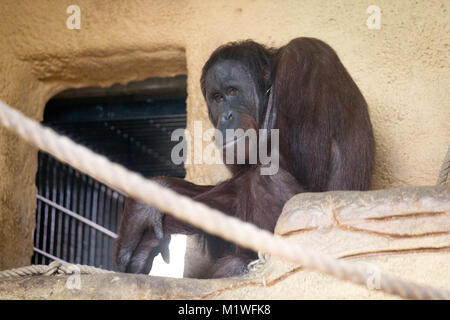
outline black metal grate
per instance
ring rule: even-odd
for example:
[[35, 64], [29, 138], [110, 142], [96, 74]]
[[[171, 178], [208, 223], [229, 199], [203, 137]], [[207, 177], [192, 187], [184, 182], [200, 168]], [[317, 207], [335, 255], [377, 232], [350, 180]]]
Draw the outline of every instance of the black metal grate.
[[113, 233], [117, 232], [118, 223], [125, 199], [124, 195], [116, 191], [46, 154], [41, 152], [39, 156], [39, 164], [37, 177], [38, 195], [36, 218], [35, 243], [35, 253], [32, 259], [32, 264], [47, 264], [57, 258], [67, 262], [92, 265], [108, 269], [114, 269], [112, 257], [114, 238], [84, 223], [81, 219], [68, 215], [62, 207], [105, 228]]
[[[148, 177], [161, 175], [168, 176], [184, 177], [185, 171], [183, 166], [173, 164], [171, 160], [171, 153], [172, 147], [179, 141], [171, 142], [171, 134], [173, 130], [186, 127], [186, 119], [185, 115], [173, 115], [175, 116], [154, 117], [150, 119], [122, 120], [98, 122], [61, 124], [55, 123], [50, 125], [59, 132], [68, 136], [72, 136], [75, 141], [88, 147], [94, 151], [104, 155], [113, 161], [121, 164]], [[72, 134], [76, 131], [76, 137]]]
[[[185, 173], [183, 165], [174, 165], [170, 158], [172, 147], [179, 142], [170, 140], [172, 130], [186, 127], [186, 115], [184, 99], [158, 101], [137, 99], [133, 97], [127, 97], [96, 99], [69, 99], [51, 100], [47, 105], [44, 121], [46, 125], [118, 163], [147, 177], [162, 175], [169, 176], [184, 177]], [[56, 259], [72, 263], [86, 264], [108, 269], [114, 270], [113, 256], [114, 238], [117, 231], [120, 217], [126, 196], [46, 154], [40, 152], [38, 172], [36, 178], [38, 190], [36, 218], [36, 228], [34, 236], [35, 252], [32, 258], [32, 264], [47, 264]]]

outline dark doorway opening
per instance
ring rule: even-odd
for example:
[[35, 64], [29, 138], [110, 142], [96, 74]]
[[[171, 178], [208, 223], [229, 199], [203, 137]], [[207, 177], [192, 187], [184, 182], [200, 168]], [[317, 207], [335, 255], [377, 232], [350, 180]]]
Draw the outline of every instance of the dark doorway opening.
[[[166, 176], [185, 177], [184, 165], [175, 165], [171, 160], [171, 149], [179, 141], [170, 141], [173, 130], [186, 127], [186, 76], [178, 76], [173, 78], [154, 78], [125, 85], [115, 85], [109, 88], [87, 88], [67, 90], [56, 96], [47, 103], [42, 123], [118, 163], [147, 177]], [[34, 235], [34, 253], [31, 264], [47, 264], [58, 259], [69, 263], [86, 264], [106, 269], [115, 270], [113, 259], [114, 241], [126, 196], [44, 153], [39, 152], [39, 162], [36, 183], [38, 189], [36, 219], [36, 227]]]

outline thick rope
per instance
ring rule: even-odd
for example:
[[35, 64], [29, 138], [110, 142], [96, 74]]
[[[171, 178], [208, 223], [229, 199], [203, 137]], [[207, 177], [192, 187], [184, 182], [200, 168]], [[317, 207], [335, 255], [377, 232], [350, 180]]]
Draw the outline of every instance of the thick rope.
[[[21, 113], [0, 101], [0, 123], [18, 134], [27, 141], [79, 170], [88, 174], [98, 180], [124, 192], [133, 197], [155, 206], [179, 219], [200, 228], [209, 233], [217, 235], [240, 246], [259, 251], [296, 263], [313, 270], [320, 271], [340, 279], [346, 280], [365, 286], [369, 277], [366, 269], [360, 266], [349, 262], [336, 259], [293, 243], [288, 240], [233, 217], [229, 217], [217, 210], [210, 208], [187, 197], [177, 193], [109, 161], [107, 158], [96, 154], [88, 149], [75, 143], [66, 137], [60, 136], [51, 129], [43, 127], [37, 122], [26, 117]], [[386, 274], [380, 273], [380, 289], [386, 292], [410, 299], [450, 299], [450, 292], [402, 280]]]
[[59, 275], [70, 275], [75, 273], [80, 274], [90, 274], [111, 273], [115, 273], [112, 271], [106, 270], [86, 265], [73, 264], [63, 263], [59, 261], [54, 261], [48, 265], [34, 265], [13, 269], [2, 271], [0, 271], [0, 279], [5, 278], [28, 276], [45, 275], [49, 276], [58, 274]]
[[447, 182], [450, 170], [450, 147], [449, 147], [443, 163], [440, 169], [439, 176], [437, 181], [437, 185], [447, 184], [445, 183]]

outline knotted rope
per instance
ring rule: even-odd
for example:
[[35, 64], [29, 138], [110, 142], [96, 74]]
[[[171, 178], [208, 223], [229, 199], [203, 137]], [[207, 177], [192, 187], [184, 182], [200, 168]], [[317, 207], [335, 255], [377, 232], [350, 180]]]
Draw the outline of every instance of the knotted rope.
[[53, 275], [70, 275], [75, 273], [82, 274], [92, 274], [111, 273], [115, 272], [85, 265], [73, 264], [64, 263], [59, 261], [54, 261], [48, 265], [32, 265], [8, 270], [0, 271], [0, 279], [5, 278], [28, 276], [44, 275], [48, 276]]

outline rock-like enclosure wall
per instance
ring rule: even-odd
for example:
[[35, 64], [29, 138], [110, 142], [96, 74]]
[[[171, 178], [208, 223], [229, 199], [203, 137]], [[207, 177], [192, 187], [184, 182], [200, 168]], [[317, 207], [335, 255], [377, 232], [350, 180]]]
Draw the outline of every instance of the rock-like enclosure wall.
[[[368, 4], [364, 1], [357, 3], [346, 1], [285, 1], [281, 4], [273, 1], [221, 1], [207, 2], [198, 0], [170, 1], [136, 1], [78, 0], [82, 18], [80, 31], [66, 29], [67, 8], [73, 1], [2, 0], [0, 6], [0, 99], [41, 121], [46, 100], [65, 88], [96, 85], [105, 86], [153, 77], [188, 74], [188, 130], [195, 120], [203, 120], [205, 130], [209, 125], [204, 102], [199, 89], [199, 78], [202, 65], [214, 48], [228, 41], [250, 38], [271, 46], [279, 46], [298, 36], [317, 37], [329, 43], [337, 52], [367, 99], [374, 125], [377, 144], [376, 169], [373, 188], [407, 185], [433, 184], [450, 140], [449, 74], [448, 1], [417, 2], [380, 0], [376, 2], [382, 11], [381, 30], [369, 30], [366, 25]], [[11, 133], [0, 128], [0, 270], [29, 264], [32, 248], [36, 191], [34, 181], [37, 165], [37, 152]], [[212, 183], [226, 178], [226, 169], [202, 165], [189, 165], [187, 169], [187, 178], [198, 183]]]

